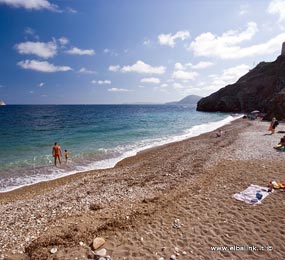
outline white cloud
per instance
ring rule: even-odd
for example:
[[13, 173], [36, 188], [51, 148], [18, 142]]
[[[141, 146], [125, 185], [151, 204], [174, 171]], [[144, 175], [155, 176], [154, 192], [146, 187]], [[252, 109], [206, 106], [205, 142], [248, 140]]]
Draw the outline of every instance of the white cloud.
[[154, 67], [139, 60], [134, 64], [130, 66], [125, 66], [121, 68], [121, 72], [133, 72], [145, 74], [164, 74], [166, 69], [164, 66]]
[[235, 83], [240, 77], [247, 73], [250, 69], [250, 67], [249, 66], [245, 64], [242, 64], [240, 65], [226, 69], [223, 72], [216, 80], [221, 81], [223, 81], [223, 85], [226, 86], [226, 85]]
[[165, 88], [168, 87], [168, 84], [166, 83], [160, 85], [161, 88]]
[[146, 39], [143, 41], [143, 45], [148, 46], [152, 45], [151, 44], [151, 43], [150, 39]]
[[280, 53], [282, 42], [284, 42], [285, 40], [285, 33], [282, 33], [273, 38], [266, 42], [261, 44], [253, 45], [249, 47], [244, 48], [240, 48], [236, 53], [231, 53], [233, 54], [227, 56], [230, 58], [236, 58], [245, 57], [262, 55], [276, 53], [274, 52], [279, 51]]
[[42, 72], [46, 72], [51, 73], [49, 72], [67, 71], [72, 70], [72, 68], [68, 66], [58, 66], [51, 64], [46, 61], [30, 60], [24, 60], [26, 61], [21, 61], [17, 63], [18, 65], [24, 69], [29, 69]]
[[74, 14], [78, 13], [78, 11], [70, 7], [67, 7], [66, 10], [69, 14], [70, 13]]
[[176, 62], [174, 66], [175, 70], [185, 70], [186, 69], [184, 65], [178, 62], [177, 64]]
[[184, 80], [194, 80], [199, 74], [196, 72], [189, 72], [181, 70], [178, 70], [173, 72], [172, 77], [173, 79]]
[[115, 72], [119, 71], [120, 67], [119, 65], [110, 65], [108, 69], [109, 69], [109, 71]]
[[101, 80], [95, 81], [97, 80], [92, 80], [91, 83], [93, 84], [97, 84], [101, 85], [106, 84], [110, 85], [111, 83], [111, 81], [109, 80]]
[[156, 91], [160, 91], [160, 92], [169, 94], [169, 92], [167, 88], [159, 86], [157, 86], [153, 88], [155, 92]]
[[179, 39], [183, 41], [188, 38], [190, 37], [190, 33], [187, 31], [178, 31], [177, 33], [173, 35], [171, 34], [160, 34], [158, 37], [158, 38], [160, 45], [164, 45], [168, 46], [173, 47], [176, 45], [176, 40]]
[[243, 4], [240, 6], [239, 15], [242, 16], [248, 13], [249, 11], [248, 10], [249, 8], [249, 4]]
[[144, 78], [139, 81], [143, 83], [148, 83], [159, 84], [160, 83], [160, 79], [152, 77], [150, 78]]
[[177, 82], [173, 83], [173, 85], [172, 85], [174, 89], [178, 90], [179, 89], [183, 89], [186, 87], [180, 83], [175, 83]]
[[283, 0], [272, 0], [269, 5], [267, 9], [268, 13], [278, 15], [278, 22], [281, 23], [285, 21], [285, 1]]
[[99, 79], [98, 84], [106, 84], [110, 85], [111, 84], [111, 80], [100, 80]]
[[217, 57], [224, 59], [234, 59], [256, 54], [257, 53], [251, 54], [247, 49], [251, 47], [242, 48], [237, 45], [247, 40], [250, 40], [255, 34], [258, 31], [257, 24], [253, 22], [249, 22], [246, 30], [241, 32], [231, 30], [224, 33], [220, 36], [215, 35], [209, 32], [203, 33], [195, 38], [195, 40], [191, 42], [190, 47], [189, 45], [189, 50], [193, 51], [196, 56]]
[[206, 68], [214, 65], [214, 63], [205, 61], [201, 61], [194, 65], [195, 64], [189, 63], [185, 64], [179, 63], [179, 62], [174, 65], [175, 70], [186, 70], [188, 67], [194, 69], [198, 70], [199, 69], [204, 69]]
[[112, 88], [107, 90], [110, 92], [129, 92], [129, 90], [128, 89], [120, 88]]
[[38, 10], [45, 9], [52, 11], [59, 11], [58, 6], [49, 2], [48, 0], [0, 0], [0, 4], [5, 4], [12, 7], [21, 8]]
[[[161, 88], [157, 89], [164, 92], [169, 92], [170, 87], [171, 88], [172, 88], [171, 92], [173, 93], [173, 88], [175, 91], [175, 93], [180, 93], [180, 95], [184, 96], [186, 95], [193, 94], [194, 87], [188, 84], [190, 83], [187, 82], [174, 82], [170, 85], [165, 86], [163, 86], [164, 84], [159, 87]], [[168, 88], [168, 89], [166, 88], [167, 86], [169, 87]]]
[[35, 34], [35, 30], [29, 27], [26, 27], [24, 31], [25, 34], [30, 35], [34, 35]]
[[46, 84], [43, 82], [42, 82], [38, 84], [38, 87], [42, 87]]
[[26, 27], [24, 31], [24, 34], [27, 36], [31, 36], [35, 39], [38, 40], [39, 38], [40, 37], [36, 34], [35, 30], [29, 27]]
[[190, 67], [193, 69], [204, 69], [210, 67], [214, 65], [214, 63], [210, 62], [202, 61], [194, 65], [191, 64]]
[[242, 64], [237, 66], [225, 69], [221, 74], [215, 74], [209, 75], [209, 77], [210, 81], [201, 83], [200, 86], [198, 83], [197, 85], [203, 95], [212, 93], [230, 84], [234, 84], [239, 78], [243, 76], [247, 73], [249, 72], [250, 68], [247, 64]]
[[108, 54], [112, 56], [118, 57], [116, 56], [120, 55], [118, 53], [117, 54], [115, 50], [106, 48], [103, 50], [103, 53]]
[[31, 54], [36, 55], [43, 58], [50, 58], [56, 55], [57, 53], [57, 47], [55, 43], [53, 42], [46, 42], [48, 43], [42, 42], [34, 42], [29, 41], [21, 43], [15, 45], [15, 47], [20, 54]]
[[96, 71], [85, 69], [87, 68], [82, 67], [78, 72], [80, 73], [87, 74], [96, 74]]
[[80, 49], [76, 47], [75, 47], [71, 48], [72, 49], [66, 51], [66, 53], [73, 55], [94, 55], [95, 53], [96, 52], [92, 49]]
[[62, 37], [58, 39], [58, 40], [61, 45], [65, 45], [69, 43], [69, 41], [66, 37]]

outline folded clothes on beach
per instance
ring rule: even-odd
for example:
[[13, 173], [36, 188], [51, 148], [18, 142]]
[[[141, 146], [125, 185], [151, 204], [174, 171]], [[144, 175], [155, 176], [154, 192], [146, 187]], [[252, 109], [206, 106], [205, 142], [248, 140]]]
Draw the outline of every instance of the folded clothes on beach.
[[246, 202], [246, 203], [255, 205], [256, 204], [261, 204], [261, 201], [265, 198], [271, 193], [273, 192], [273, 190], [268, 188], [269, 187], [264, 187], [252, 184], [248, 187], [248, 188], [241, 192], [234, 194], [233, 197], [234, 198], [238, 200]]

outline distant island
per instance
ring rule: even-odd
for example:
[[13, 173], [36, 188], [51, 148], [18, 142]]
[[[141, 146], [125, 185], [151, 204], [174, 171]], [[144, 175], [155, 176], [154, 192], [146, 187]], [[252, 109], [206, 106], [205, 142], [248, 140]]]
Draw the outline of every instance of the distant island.
[[167, 105], [184, 105], [188, 106], [193, 105], [197, 105], [197, 102], [203, 97], [195, 95], [194, 95], [191, 95], [187, 96], [181, 100], [179, 101], [173, 102], [169, 102], [165, 104]]

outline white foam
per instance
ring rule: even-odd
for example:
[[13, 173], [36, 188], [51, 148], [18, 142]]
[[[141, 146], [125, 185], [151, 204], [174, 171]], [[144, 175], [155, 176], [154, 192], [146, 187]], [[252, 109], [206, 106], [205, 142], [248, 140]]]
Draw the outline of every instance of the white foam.
[[[187, 130], [185, 130], [183, 134], [178, 136], [169, 136], [158, 139], [150, 139], [141, 141], [136, 143], [132, 145], [123, 146], [119, 146], [115, 148], [115, 152], [119, 153], [120, 155], [116, 157], [92, 162], [85, 166], [76, 166], [74, 170], [68, 171], [64, 169], [57, 168], [53, 169], [49, 175], [37, 175], [26, 177], [18, 177], [13, 179], [13, 185], [9, 185], [1, 189], [0, 193], [9, 191], [17, 189], [22, 187], [31, 185], [36, 183], [48, 181], [70, 175], [78, 173], [92, 170], [105, 169], [114, 167], [118, 162], [124, 159], [129, 157], [134, 156], [139, 152], [144, 150], [174, 142], [181, 141], [193, 137], [209, 132], [213, 131], [233, 121], [242, 117], [242, 115], [235, 116], [229, 116], [219, 121], [206, 123], [194, 126]], [[105, 148], [100, 148], [103, 150], [107, 151]]]

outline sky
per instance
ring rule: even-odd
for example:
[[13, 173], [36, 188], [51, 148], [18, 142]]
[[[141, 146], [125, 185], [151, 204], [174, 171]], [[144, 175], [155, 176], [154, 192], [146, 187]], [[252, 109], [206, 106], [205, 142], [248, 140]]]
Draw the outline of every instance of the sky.
[[285, 40], [285, 0], [139, 0], [67, 0], [63, 1], [47, 0], [0, 0], [0, 100], [4, 100], [7, 104], [115, 104], [138, 103], [162, 103], [180, 100], [188, 95], [206, 96], [236, 81], [261, 61], [273, 61], [280, 55], [282, 44]]

